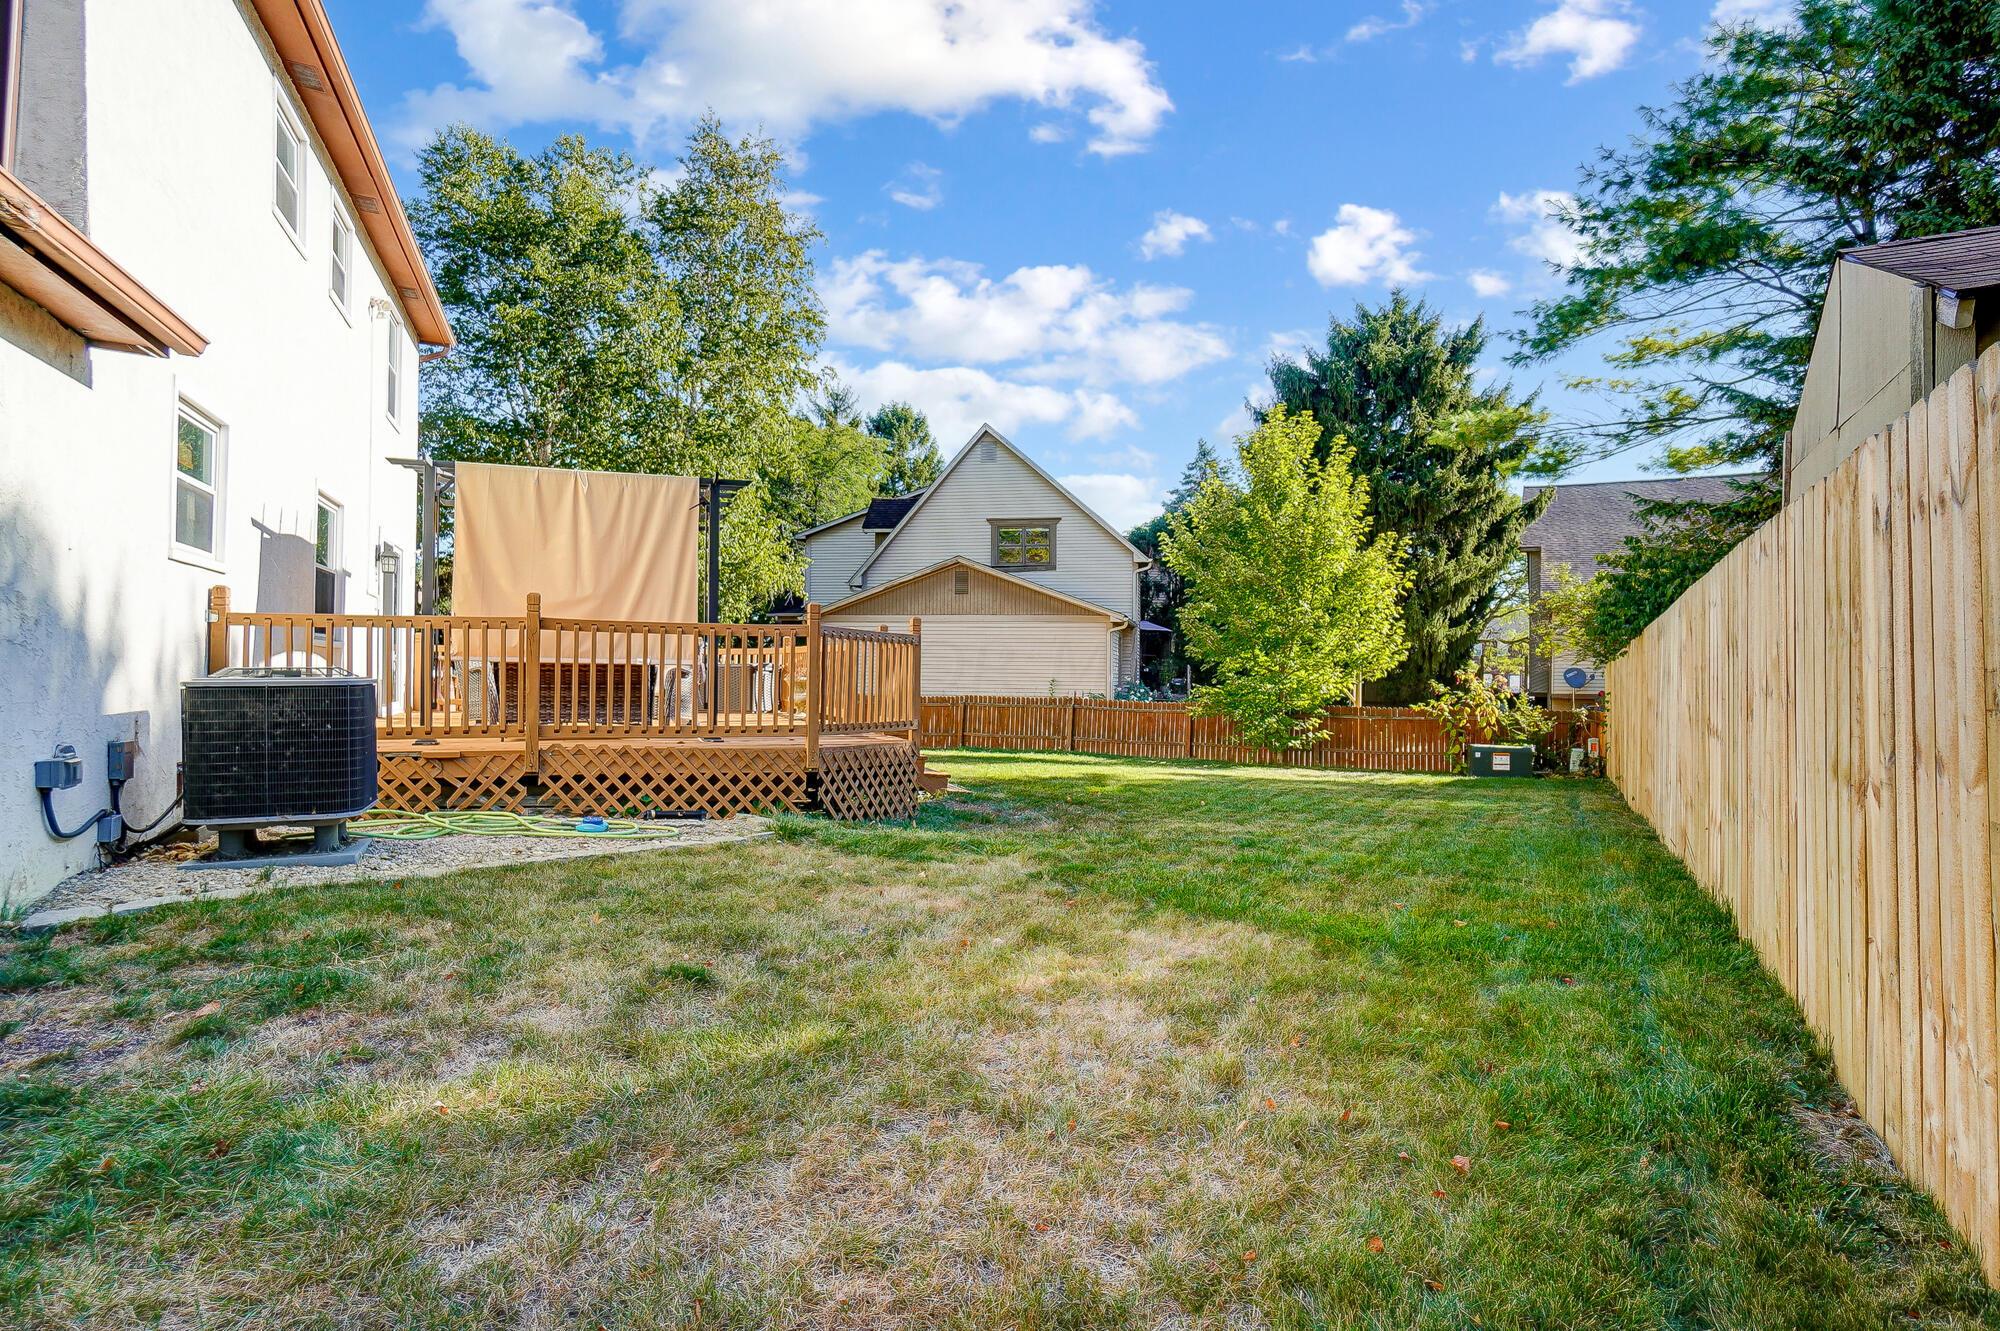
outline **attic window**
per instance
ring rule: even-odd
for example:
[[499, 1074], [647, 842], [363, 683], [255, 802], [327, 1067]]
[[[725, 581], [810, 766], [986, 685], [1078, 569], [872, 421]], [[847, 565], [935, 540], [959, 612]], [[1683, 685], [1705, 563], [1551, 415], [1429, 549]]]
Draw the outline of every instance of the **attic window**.
[[969, 595], [969, 570], [962, 568], [954, 569], [953, 580], [953, 595]]

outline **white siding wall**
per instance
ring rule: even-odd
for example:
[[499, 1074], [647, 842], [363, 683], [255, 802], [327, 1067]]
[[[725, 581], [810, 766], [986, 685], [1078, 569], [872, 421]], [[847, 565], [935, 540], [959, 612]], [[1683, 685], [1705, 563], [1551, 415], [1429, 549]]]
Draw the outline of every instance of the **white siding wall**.
[[[297, 245], [272, 214], [273, 105], [276, 68], [239, 5], [198, 0], [88, 0], [86, 16], [88, 232], [105, 251], [211, 340], [202, 357], [161, 359], [90, 350], [31, 303], [0, 287], [0, 660], [0, 903], [24, 904], [95, 858], [90, 838], [61, 843], [44, 834], [28, 764], [66, 741], [84, 758], [84, 785], [55, 796], [60, 815], [72, 824], [104, 802], [104, 741], [137, 737], [143, 753], [124, 805], [135, 822], [153, 819], [171, 800], [179, 755], [178, 682], [202, 669], [206, 588], [226, 582], [238, 606], [309, 610], [315, 500], [323, 492], [343, 505], [344, 608], [361, 614], [378, 609], [377, 543], [401, 551], [400, 609], [412, 609], [415, 510], [413, 481], [384, 458], [416, 453], [416, 348], [400, 337], [401, 429], [384, 418], [388, 319], [370, 309], [389, 293], [364, 233], [356, 229], [347, 314], [328, 299], [332, 182], [309, 123], [303, 236]], [[199, 564], [170, 559], [177, 400], [185, 396], [225, 427], [221, 555]]]
[[[1104, 621], [1024, 616], [948, 616], [925, 619], [922, 625], [921, 681], [924, 694], [1007, 694], [1034, 695], [1105, 694], [1110, 677], [1112, 637]], [[823, 622], [866, 628], [878, 627], [880, 620], [860, 612], [852, 616], [826, 615]]]
[[851, 519], [807, 538], [803, 543], [809, 562], [806, 574], [806, 599], [825, 606], [854, 594], [848, 584], [854, 572], [876, 547], [875, 533], [863, 530], [861, 514]]
[[867, 585], [875, 588], [956, 555], [989, 564], [991, 558], [989, 518], [1058, 518], [1056, 567], [1048, 572], [1008, 569], [1034, 582], [1127, 616], [1137, 617], [1137, 580], [1131, 551], [1001, 444], [994, 445], [992, 460], [981, 462], [977, 444], [891, 538], [881, 557], [867, 570]]

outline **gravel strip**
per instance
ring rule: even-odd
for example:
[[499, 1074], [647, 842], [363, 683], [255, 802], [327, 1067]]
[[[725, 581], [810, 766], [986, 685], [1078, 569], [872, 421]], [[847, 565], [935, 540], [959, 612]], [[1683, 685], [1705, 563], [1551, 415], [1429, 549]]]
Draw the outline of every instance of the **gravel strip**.
[[740, 815], [726, 819], [666, 825], [646, 838], [550, 837], [460, 834], [413, 842], [374, 840], [356, 865], [271, 868], [190, 868], [187, 861], [214, 850], [214, 834], [205, 834], [200, 843], [168, 843], [110, 867], [78, 874], [57, 885], [18, 926], [24, 929], [46, 928], [111, 913], [123, 913], [198, 899], [225, 899], [287, 887], [390, 878], [422, 878], [471, 869], [533, 862], [700, 847], [759, 839], [772, 835], [770, 820], [753, 815]]

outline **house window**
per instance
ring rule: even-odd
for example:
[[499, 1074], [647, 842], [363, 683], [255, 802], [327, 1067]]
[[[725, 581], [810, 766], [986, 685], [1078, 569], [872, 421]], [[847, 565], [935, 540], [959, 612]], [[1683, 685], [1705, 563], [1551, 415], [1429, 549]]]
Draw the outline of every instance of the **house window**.
[[338, 308], [345, 312], [349, 303], [350, 274], [352, 254], [353, 230], [345, 217], [336, 209], [332, 217], [329, 293]]
[[274, 210], [295, 239], [303, 234], [303, 214], [305, 165], [305, 147], [303, 133], [292, 120], [282, 103], [274, 105], [275, 144], [274, 151]]
[[1054, 520], [993, 522], [992, 562], [995, 566], [1013, 568], [1052, 568], [1055, 564]]
[[21, 73], [21, 16], [24, 0], [0, 0], [0, 167], [14, 170], [18, 133]]
[[342, 508], [334, 501], [321, 496], [317, 505], [314, 556], [314, 613], [319, 614], [338, 613], [338, 581], [340, 572]]
[[402, 336], [399, 325], [392, 319], [388, 323], [386, 359], [385, 394], [385, 413], [390, 423], [400, 425], [401, 379], [400, 373]]
[[211, 558], [219, 555], [219, 489], [221, 430], [216, 424], [183, 403], [177, 417], [173, 543], [181, 551]]

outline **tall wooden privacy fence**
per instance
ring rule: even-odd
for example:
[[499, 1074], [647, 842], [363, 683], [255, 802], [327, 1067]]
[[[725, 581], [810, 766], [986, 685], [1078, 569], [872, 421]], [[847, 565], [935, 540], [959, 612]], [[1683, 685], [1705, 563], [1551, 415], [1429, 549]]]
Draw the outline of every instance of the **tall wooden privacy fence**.
[[925, 697], [920, 711], [923, 747], [1051, 751], [1157, 758], [1197, 758], [1237, 763], [1406, 772], [1448, 772], [1452, 767], [1443, 728], [1433, 719], [1406, 707], [1331, 708], [1327, 716], [1328, 738], [1306, 749], [1281, 752], [1244, 744], [1225, 718], [1194, 716], [1185, 704], [1135, 702], [1058, 697], [983, 695]]
[[2000, 753], [2000, 348], [1991, 349], [1788, 506], [1686, 593], [1610, 667], [1613, 730], [1608, 771], [1629, 800], [1735, 919], [1826, 1041], [1858, 1104], [1910, 1177], [1929, 1188], [1983, 1257], [1989, 1278], [2000, 1277], [2000, 1021], [1996, 1021], [1995, 869], [2000, 867], [2000, 795], [1989, 782], [1989, 760]]

